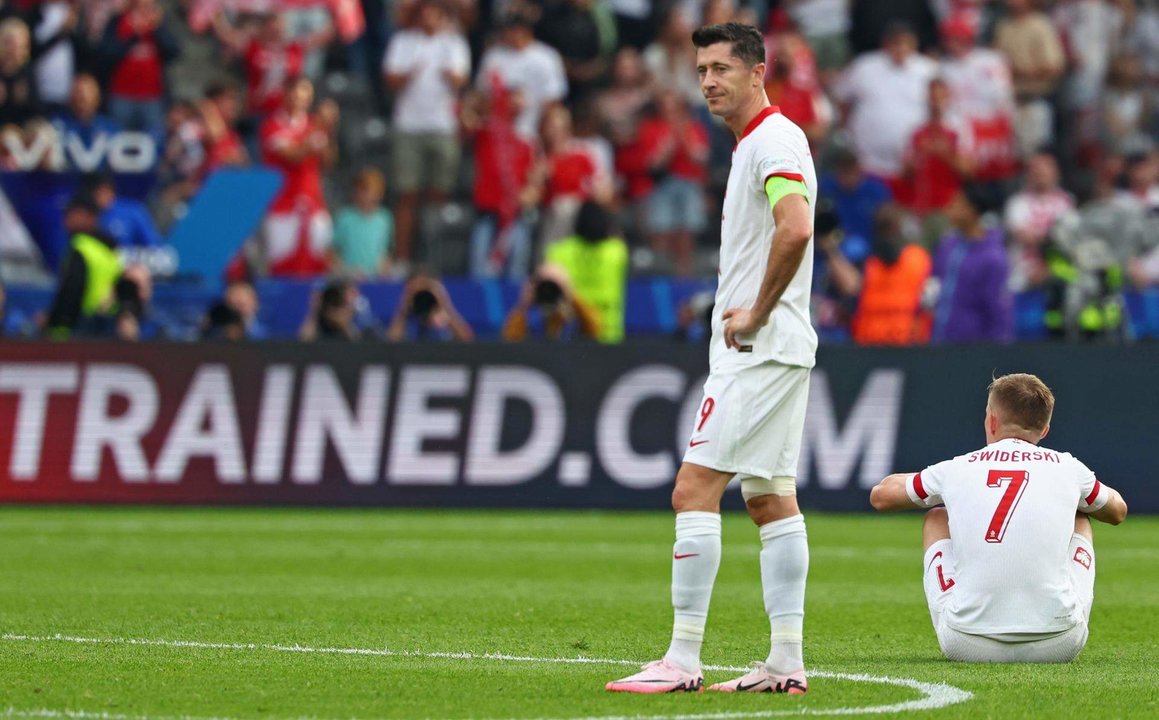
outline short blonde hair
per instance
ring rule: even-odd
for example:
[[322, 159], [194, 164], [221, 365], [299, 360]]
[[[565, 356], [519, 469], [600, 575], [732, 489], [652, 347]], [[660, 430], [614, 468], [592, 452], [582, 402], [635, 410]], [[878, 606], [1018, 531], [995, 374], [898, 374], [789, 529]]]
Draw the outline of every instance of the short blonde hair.
[[995, 378], [988, 388], [988, 395], [992, 412], [999, 416], [1004, 424], [1015, 425], [1026, 430], [1038, 432], [1045, 430], [1049, 426], [1055, 403], [1054, 395], [1048, 386], [1035, 375], [1023, 373], [1014, 373]]

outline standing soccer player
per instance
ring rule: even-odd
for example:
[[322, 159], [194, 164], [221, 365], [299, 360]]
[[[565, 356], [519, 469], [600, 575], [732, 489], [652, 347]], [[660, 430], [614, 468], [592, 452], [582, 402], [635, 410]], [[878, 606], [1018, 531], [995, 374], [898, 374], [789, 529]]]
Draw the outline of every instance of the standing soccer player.
[[771, 624], [771, 651], [748, 675], [709, 688], [720, 691], [804, 693], [807, 687], [801, 650], [808, 554], [805, 524], [796, 501], [795, 479], [808, 393], [809, 373], [814, 364], [817, 339], [809, 318], [813, 206], [816, 196], [816, 177], [805, 133], [770, 105], [764, 90], [765, 52], [761, 34], [752, 26], [728, 23], [700, 28], [693, 33], [701, 89], [711, 112], [722, 118], [737, 137], [723, 208], [719, 283], [712, 325], [710, 374], [673, 495], [676, 524], [672, 580], [674, 623], [671, 645], [663, 659], [647, 664], [640, 673], [608, 684], [607, 690], [646, 693], [702, 690], [700, 655], [711, 595], [721, 556], [720, 500], [730, 479], [739, 478], [748, 513], [760, 529], [760, 563], [765, 605]]
[[1127, 516], [1127, 505], [1117, 491], [1099, 482], [1092, 471], [1073, 456], [1038, 446], [1049, 430], [1055, 400], [1050, 389], [1035, 375], [1014, 374], [1000, 377], [990, 385], [984, 424], [987, 447], [929, 467], [919, 473], [890, 475], [871, 491], [871, 504], [880, 511], [936, 507], [926, 514], [923, 530], [924, 586], [931, 616], [941, 649], [947, 659], [972, 662], [1069, 662], [1081, 651], [1088, 637], [1088, 622], [1094, 595], [1095, 559], [1090, 518], [1117, 525]]

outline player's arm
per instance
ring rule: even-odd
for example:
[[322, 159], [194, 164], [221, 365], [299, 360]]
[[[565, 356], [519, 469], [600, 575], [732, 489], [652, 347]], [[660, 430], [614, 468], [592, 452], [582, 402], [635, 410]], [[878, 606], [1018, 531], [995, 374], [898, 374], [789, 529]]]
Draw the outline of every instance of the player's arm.
[[812, 215], [806, 186], [799, 180], [774, 175], [766, 181], [765, 190], [773, 211], [775, 226], [767, 267], [755, 305], [750, 309], [734, 308], [727, 309], [722, 316], [725, 321], [724, 336], [727, 347], [740, 349], [743, 344], [736, 339], [736, 335], [749, 335], [766, 325], [773, 310], [802, 263], [812, 235]]
[[1092, 493], [1080, 505], [1080, 511], [1099, 521], [1114, 525], [1121, 524], [1126, 517], [1128, 512], [1127, 505], [1119, 492], [1109, 486], [1096, 481]]
[[915, 509], [926, 506], [911, 499], [907, 486], [914, 477], [914, 473], [897, 473], [886, 477], [870, 491], [870, 503], [877, 511], [886, 512]]

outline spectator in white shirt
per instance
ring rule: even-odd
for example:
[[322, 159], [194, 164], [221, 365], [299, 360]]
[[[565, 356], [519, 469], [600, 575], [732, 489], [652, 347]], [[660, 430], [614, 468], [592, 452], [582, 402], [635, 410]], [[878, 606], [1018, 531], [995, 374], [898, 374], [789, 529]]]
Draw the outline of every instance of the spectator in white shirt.
[[63, 109], [68, 103], [76, 65], [72, 36], [78, 17], [78, 9], [63, 0], [53, 0], [41, 4], [37, 10], [36, 22], [33, 28], [34, 39], [38, 48], [35, 70], [40, 101], [50, 108]]
[[847, 36], [850, 26], [850, 0], [789, 0], [787, 7], [790, 16], [801, 33], [807, 40], [816, 58], [817, 65], [827, 85], [831, 74], [843, 68], [848, 60], [850, 52]]
[[1074, 210], [1074, 201], [1071, 195], [1060, 187], [1060, 175], [1056, 159], [1048, 153], [1040, 152], [1031, 156], [1026, 162], [1026, 181], [1024, 189], [1010, 198], [1006, 204], [1004, 221], [1012, 241], [1010, 248], [1011, 258], [1010, 289], [1016, 293], [1040, 285], [1046, 278], [1047, 273], [1043, 253], [1050, 231], [1057, 221]]
[[951, 91], [951, 114], [969, 125], [972, 137], [971, 154], [975, 182], [1002, 184], [1011, 180], [1020, 171], [1014, 134], [1014, 114], [1016, 108], [1011, 73], [1005, 58], [994, 49], [974, 45], [977, 33], [976, 20], [968, 13], [960, 12], [952, 15], [941, 25], [941, 36], [946, 53], [941, 62], [941, 74]]
[[452, 191], [457, 179], [461, 149], [458, 141], [456, 107], [459, 91], [467, 81], [470, 71], [470, 50], [465, 38], [451, 26], [446, 0], [421, 0], [416, 28], [398, 32], [392, 37], [385, 56], [383, 69], [387, 86], [395, 95], [393, 122], [395, 131], [392, 158], [392, 180], [399, 193], [395, 211], [397, 259], [404, 263], [410, 261], [412, 237], [419, 208], [420, 193], [425, 193], [427, 202], [443, 202]]
[[676, 7], [667, 13], [656, 40], [643, 53], [644, 64], [656, 86], [677, 90], [691, 107], [700, 107], [704, 102], [696, 69], [696, 56], [695, 49], [690, 40], [692, 30], [684, 14]]
[[885, 180], [897, 196], [902, 194], [903, 159], [910, 137], [926, 118], [928, 85], [937, 72], [937, 63], [917, 53], [917, 36], [907, 23], [896, 21], [889, 24], [884, 35], [882, 49], [863, 54], [854, 61], [836, 85], [836, 97], [842, 105], [843, 115], [853, 148], [866, 172]]
[[556, 50], [534, 38], [532, 21], [521, 14], [510, 14], [503, 20], [498, 43], [489, 48], [482, 56], [477, 80], [479, 89], [485, 92], [489, 90], [492, 76], [496, 76], [504, 87], [519, 94], [524, 104], [515, 124], [517, 133], [524, 139], [533, 141], [537, 138], [540, 117], [546, 105], [563, 99], [567, 95], [568, 87], [563, 61]]

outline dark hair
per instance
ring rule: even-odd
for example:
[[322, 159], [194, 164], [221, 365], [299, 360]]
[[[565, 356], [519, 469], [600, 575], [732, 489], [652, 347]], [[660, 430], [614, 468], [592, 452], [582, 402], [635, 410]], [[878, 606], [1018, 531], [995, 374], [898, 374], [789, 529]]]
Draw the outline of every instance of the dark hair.
[[882, 33], [882, 42], [887, 42], [900, 36], [907, 35], [912, 36], [916, 38], [917, 35], [912, 24], [903, 19], [894, 19], [887, 22], [884, 27]]
[[989, 188], [979, 183], [967, 183], [962, 186], [961, 191], [965, 200], [975, 211], [980, 216], [996, 210], [1001, 206], [1001, 199], [994, 197], [995, 193]]
[[88, 212], [95, 216], [100, 216], [102, 210], [90, 192], [81, 191], [71, 197], [66, 207], [66, 212], [76, 210], [80, 210]]
[[613, 234], [613, 225], [611, 213], [599, 203], [592, 201], [587, 201], [580, 207], [575, 224], [575, 233], [581, 238], [588, 241], [597, 241], [606, 239]]
[[766, 62], [766, 56], [763, 38], [758, 30], [754, 26], [733, 22], [701, 27], [692, 33], [692, 40], [695, 47], [702, 48], [721, 43], [731, 43], [731, 55], [741, 60], [747, 67], [751, 68], [758, 64]]
[[344, 307], [347, 303], [347, 293], [352, 285], [346, 280], [336, 280], [327, 284], [324, 288], [319, 299], [319, 312], [323, 312]]
[[205, 98], [212, 100], [217, 100], [228, 94], [236, 92], [236, 86], [229, 82], [225, 81], [214, 81], [209, 84], [205, 91]]
[[831, 161], [833, 168], [839, 171], [846, 171], [856, 169], [861, 165], [858, 156], [850, 149], [846, 147], [839, 147], [832, 152]]
[[95, 172], [84, 175], [79, 182], [78, 194], [87, 195], [93, 195], [99, 190], [105, 188], [111, 188], [115, 193], [116, 189], [116, 182], [114, 177], [110, 174], [106, 172]]

